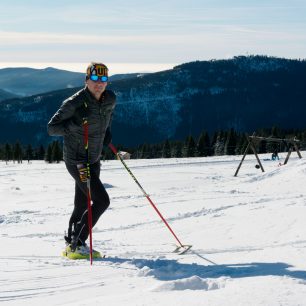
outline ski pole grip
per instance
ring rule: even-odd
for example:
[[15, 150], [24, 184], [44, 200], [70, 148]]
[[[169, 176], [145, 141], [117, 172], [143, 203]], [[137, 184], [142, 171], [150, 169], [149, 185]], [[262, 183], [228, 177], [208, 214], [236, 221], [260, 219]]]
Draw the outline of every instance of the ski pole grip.
[[118, 153], [117, 149], [116, 149], [112, 143], [111, 143], [108, 145], [114, 154], [117, 155]]

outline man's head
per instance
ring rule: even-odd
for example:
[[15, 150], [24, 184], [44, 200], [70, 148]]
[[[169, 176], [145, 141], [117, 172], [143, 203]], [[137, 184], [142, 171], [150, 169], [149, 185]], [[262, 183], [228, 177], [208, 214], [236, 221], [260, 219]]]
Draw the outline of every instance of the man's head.
[[99, 98], [105, 89], [107, 85], [108, 77], [108, 70], [107, 66], [102, 63], [93, 62], [87, 67], [86, 74], [86, 83], [89, 90], [97, 99]]
[[100, 80], [102, 76], [103, 79], [103, 82], [107, 82], [108, 78], [108, 69], [106, 65], [102, 63], [92, 62], [92, 63], [88, 65], [86, 72], [86, 80], [90, 79], [94, 81]]

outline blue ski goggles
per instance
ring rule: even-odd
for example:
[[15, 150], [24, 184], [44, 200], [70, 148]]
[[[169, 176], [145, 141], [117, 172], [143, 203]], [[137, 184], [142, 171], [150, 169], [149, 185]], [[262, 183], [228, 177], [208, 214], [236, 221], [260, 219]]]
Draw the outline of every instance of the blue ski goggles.
[[93, 81], [96, 82], [100, 79], [101, 82], [106, 82], [108, 81], [108, 77], [106, 76], [100, 76], [100, 77], [96, 75], [92, 75], [88, 78]]

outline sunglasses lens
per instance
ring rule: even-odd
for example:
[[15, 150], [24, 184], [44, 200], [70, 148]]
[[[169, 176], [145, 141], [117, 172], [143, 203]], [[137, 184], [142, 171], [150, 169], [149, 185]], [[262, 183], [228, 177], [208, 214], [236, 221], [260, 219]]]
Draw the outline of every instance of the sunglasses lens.
[[90, 80], [95, 81], [99, 80], [98, 79], [98, 76], [96, 75], [91, 75], [90, 78]]
[[101, 82], [106, 82], [108, 81], [108, 77], [106, 76], [102, 76], [100, 77], [96, 75], [92, 75], [90, 76], [90, 80], [91, 80], [95, 82], [99, 80], [99, 78]]

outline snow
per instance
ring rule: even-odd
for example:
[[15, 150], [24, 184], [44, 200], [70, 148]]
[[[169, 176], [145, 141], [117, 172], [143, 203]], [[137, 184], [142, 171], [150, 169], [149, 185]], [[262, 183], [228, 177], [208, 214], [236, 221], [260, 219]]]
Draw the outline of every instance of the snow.
[[306, 234], [305, 230], [306, 200], [305, 178], [306, 174], [306, 159], [298, 159], [294, 152], [286, 166], [278, 166], [279, 161], [268, 161], [269, 155], [261, 156], [266, 173], [253, 167], [257, 164], [254, 156], [248, 155], [237, 177], [233, 177], [242, 156], [224, 156], [204, 158], [140, 160], [125, 161], [182, 242], [194, 246], [185, 256], [172, 253], [175, 248], [175, 240], [119, 161], [107, 161], [102, 164], [101, 177], [111, 198], [111, 206], [101, 218], [93, 232], [94, 248], [107, 255], [105, 259], [94, 260], [92, 267], [88, 260], [71, 261], [60, 256], [64, 244], [63, 237], [73, 206], [74, 184], [63, 163], [50, 165], [40, 161], [20, 164], [0, 162], [0, 189], [1, 199], [0, 222], [0, 305], [7, 305], [68, 305], [237, 305], [306, 305]]

